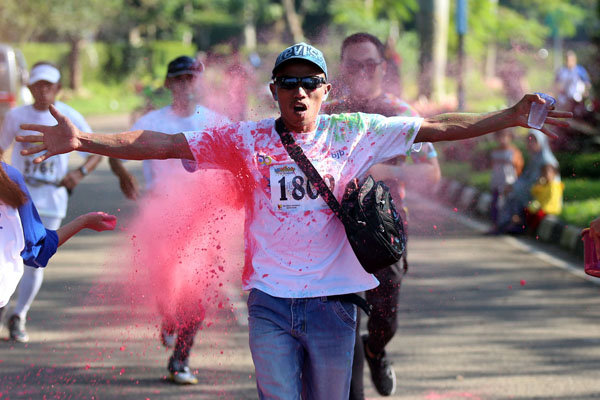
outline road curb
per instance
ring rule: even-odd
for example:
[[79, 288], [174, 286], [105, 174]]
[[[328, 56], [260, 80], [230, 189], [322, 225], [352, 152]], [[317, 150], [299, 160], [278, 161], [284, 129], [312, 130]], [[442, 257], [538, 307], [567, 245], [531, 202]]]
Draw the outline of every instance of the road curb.
[[[455, 180], [442, 178], [435, 191], [436, 196], [440, 200], [459, 211], [469, 215], [474, 215], [485, 220], [489, 220], [489, 216], [492, 196], [489, 192], [482, 192], [471, 186], [463, 184]], [[558, 217], [553, 215], [548, 215], [542, 219], [536, 231], [530, 235], [543, 242], [555, 245], [583, 259], [583, 244], [580, 235], [582, 228], [568, 225]]]

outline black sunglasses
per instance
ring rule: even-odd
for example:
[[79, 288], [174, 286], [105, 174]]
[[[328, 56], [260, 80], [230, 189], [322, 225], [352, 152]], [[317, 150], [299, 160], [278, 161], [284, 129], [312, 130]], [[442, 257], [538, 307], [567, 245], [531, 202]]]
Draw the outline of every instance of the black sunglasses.
[[306, 90], [314, 90], [320, 87], [324, 84], [326, 84], [326, 80], [322, 77], [317, 76], [301, 77], [296, 77], [280, 76], [273, 79], [276, 86], [282, 89], [291, 90], [296, 89], [299, 85]]

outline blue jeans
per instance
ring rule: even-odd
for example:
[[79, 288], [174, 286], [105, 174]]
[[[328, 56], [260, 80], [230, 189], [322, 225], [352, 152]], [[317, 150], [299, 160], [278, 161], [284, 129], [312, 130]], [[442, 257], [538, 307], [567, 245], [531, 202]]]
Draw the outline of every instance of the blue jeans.
[[257, 386], [260, 399], [273, 399], [294, 400], [303, 399], [326, 400], [347, 400], [349, 395], [356, 326], [356, 306], [348, 302], [336, 300], [329, 300], [325, 297], [313, 298], [276, 298], [256, 289], [251, 289], [248, 300], [249, 324], [249, 342], [256, 373]]

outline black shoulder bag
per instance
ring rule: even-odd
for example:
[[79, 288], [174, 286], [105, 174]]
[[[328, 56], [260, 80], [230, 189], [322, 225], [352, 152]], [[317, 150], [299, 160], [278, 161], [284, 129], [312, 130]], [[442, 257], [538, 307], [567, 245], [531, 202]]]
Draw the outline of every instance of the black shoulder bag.
[[296, 144], [292, 135], [285, 126], [280, 117], [275, 123], [275, 127], [287, 152], [307, 177], [327, 204], [344, 225], [347, 237], [358, 260], [367, 272], [372, 273], [389, 266], [399, 261], [405, 251], [406, 245], [406, 238], [403, 221], [400, 215], [397, 211], [388, 187], [381, 181], [376, 182], [370, 175], [359, 183], [357, 179], [353, 179], [346, 187], [341, 206], [318, 172], [304, 154], [300, 146]]

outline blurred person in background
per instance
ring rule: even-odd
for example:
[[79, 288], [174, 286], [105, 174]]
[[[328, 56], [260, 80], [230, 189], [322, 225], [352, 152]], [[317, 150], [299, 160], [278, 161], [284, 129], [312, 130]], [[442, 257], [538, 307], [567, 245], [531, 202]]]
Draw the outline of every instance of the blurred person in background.
[[[179, 56], [171, 61], [168, 65], [164, 86], [171, 93], [172, 103], [162, 108], [148, 112], [135, 122], [130, 130], [155, 129], [170, 134], [175, 134], [186, 131], [199, 131], [230, 122], [227, 118], [199, 104], [202, 93], [200, 89], [201, 78], [204, 71], [204, 65], [198, 60], [188, 56]], [[193, 301], [189, 294], [181, 293], [176, 304], [166, 304], [169, 299], [157, 298], [159, 311], [162, 317], [160, 336], [161, 343], [168, 348], [173, 348], [173, 353], [168, 362], [169, 379], [178, 384], [196, 384], [198, 380], [188, 365], [190, 355], [194, 340], [204, 318], [204, 309]], [[194, 185], [196, 181], [195, 176], [186, 172], [179, 160], [144, 160], [143, 169], [148, 199], [168, 197], [170, 185], [175, 182], [179, 185]], [[139, 196], [137, 185], [120, 159], [110, 158], [110, 165], [117, 175], [122, 177], [121, 186], [125, 195], [132, 200]], [[169, 243], [155, 243], [157, 254], [163, 245], [169, 247]], [[164, 268], [173, 269], [173, 265], [164, 265]], [[173, 263], [177, 262], [173, 248]]]
[[536, 183], [532, 186], [531, 191], [532, 199], [526, 209], [526, 229], [530, 232], [534, 232], [543, 218], [547, 215], [559, 215], [562, 211], [563, 201], [564, 183], [555, 179], [559, 172], [555, 166], [551, 164], [546, 164], [542, 166], [540, 177]]
[[499, 147], [493, 149], [490, 155], [492, 166], [490, 186], [492, 194], [492, 200], [490, 210], [490, 217], [495, 227], [498, 221], [498, 210], [504, 204], [505, 198], [504, 194], [506, 189], [515, 183], [518, 177], [522, 172], [524, 164], [523, 156], [520, 150], [512, 143], [514, 135], [512, 130], [508, 129], [493, 133]]
[[[541, 132], [531, 128], [527, 137], [527, 146], [529, 158], [522, 173], [513, 185], [508, 185], [505, 190], [506, 201], [503, 207], [499, 210], [497, 226], [491, 233], [493, 234], [510, 233], [521, 233], [525, 231], [525, 210], [532, 199], [531, 189], [541, 176], [542, 168], [546, 165], [550, 165], [554, 167], [556, 171], [559, 171], [559, 164], [550, 147], [547, 137]], [[557, 172], [553, 178], [553, 181], [561, 182], [560, 174]]]
[[[16, 143], [12, 153], [11, 164], [24, 175], [25, 182], [45, 227], [51, 230], [57, 230], [66, 214], [69, 194], [80, 183], [82, 179], [96, 168], [103, 157], [96, 155], [81, 154], [86, 160], [76, 169], [68, 171], [69, 156], [65, 154], [53, 157], [40, 164], [34, 164], [32, 157], [21, 155], [20, 151], [30, 146], [24, 143]], [[76, 110], [57, 100], [61, 87], [61, 75], [57, 67], [46, 61], [35, 63], [31, 70], [28, 83], [28, 87], [34, 99], [34, 103], [11, 109], [6, 115], [0, 130], [0, 155], [13, 143], [15, 137], [27, 133], [19, 127], [27, 121], [36, 121], [41, 124], [56, 124], [56, 121], [49, 111], [50, 105], [54, 105], [56, 109], [68, 116], [80, 130], [90, 133], [91, 129], [83, 117]], [[11, 339], [20, 342], [29, 342], [29, 336], [26, 330], [27, 314], [42, 285], [44, 273], [44, 268], [26, 268], [20, 282], [16, 301], [8, 320], [8, 325]]]
[[577, 56], [574, 51], [570, 50], [565, 53], [565, 65], [557, 70], [554, 83], [558, 106], [559, 108], [574, 112], [575, 117], [581, 116], [585, 110], [583, 103], [584, 99], [588, 96], [591, 85], [591, 81], [588, 73], [585, 68], [577, 63]]
[[[342, 76], [336, 81], [344, 87], [337, 93], [345, 93], [323, 105], [322, 111], [329, 114], [351, 112], [360, 112], [378, 114], [390, 117], [395, 116], [417, 117], [418, 113], [407, 103], [396, 96], [390, 89], [399, 89], [386, 84], [390, 69], [386, 55], [386, 48], [378, 38], [368, 33], [356, 33], [346, 38], [341, 45], [341, 66]], [[350, 398], [354, 400], [364, 399], [363, 371], [365, 358], [368, 362], [373, 383], [380, 394], [384, 396], [391, 396], [396, 391], [396, 374], [385, 351], [385, 347], [395, 335], [398, 324], [398, 307], [401, 283], [408, 266], [405, 252], [403, 260], [374, 274], [381, 284], [376, 288], [366, 292], [366, 300], [372, 308], [368, 321], [368, 333], [362, 336], [357, 328], [355, 347]], [[414, 147], [409, 157], [403, 155], [376, 166], [367, 172], [373, 175], [375, 179], [382, 179], [390, 186], [397, 208], [401, 213], [406, 224], [405, 187], [419, 179], [424, 187], [435, 185], [441, 178], [436, 150], [431, 143], [423, 143]]]

